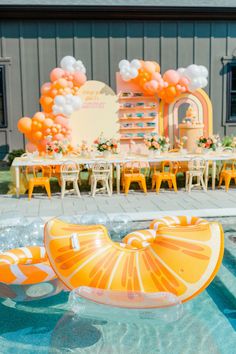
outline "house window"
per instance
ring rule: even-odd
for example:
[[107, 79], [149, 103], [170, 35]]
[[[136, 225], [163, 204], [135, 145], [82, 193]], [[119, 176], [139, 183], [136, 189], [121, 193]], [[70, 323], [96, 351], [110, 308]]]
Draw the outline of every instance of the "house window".
[[6, 106], [6, 97], [5, 92], [6, 94], [5, 85], [5, 67], [4, 65], [0, 65], [0, 128], [6, 128], [7, 126]]
[[236, 63], [229, 63], [228, 74], [228, 107], [227, 122], [230, 123], [236, 123]]

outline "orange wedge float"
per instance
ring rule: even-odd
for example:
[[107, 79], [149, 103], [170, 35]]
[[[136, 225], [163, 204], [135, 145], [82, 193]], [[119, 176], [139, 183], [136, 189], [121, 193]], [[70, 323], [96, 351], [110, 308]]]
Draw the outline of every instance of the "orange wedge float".
[[166, 217], [155, 220], [150, 224], [150, 229], [137, 231], [126, 236], [122, 244], [111, 241], [106, 228], [101, 225], [90, 226], [69, 224], [56, 219], [48, 222], [45, 226], [45, 246], [49, 260], [55, 272], [69, 289], [73, 289], [83, 286], [117, 291], [153, 293], [160, 292], [168, 292], [178, 296], [182, 302], [188, 301], [203, 291], [213, 279], [219, 268], [222, 260], [224, 247], [222, 226], [216, 222], [209, 222], [198, 218], [184, 217]]

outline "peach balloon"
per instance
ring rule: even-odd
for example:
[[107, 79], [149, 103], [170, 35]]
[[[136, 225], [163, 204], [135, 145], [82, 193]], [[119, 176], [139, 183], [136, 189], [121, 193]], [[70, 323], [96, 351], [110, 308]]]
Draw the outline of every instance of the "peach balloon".
[[43, 95], [47, 95], [50, 91], [52, 86], [50, 82], [46, 82], [48, 83], [44, 83], [41, 87], [41, 94]]
[[50, 73], [50, 79], [52, 82], [57, 80], [61, 78], [65, 75], [65, 71], [63, 69], [59, 68], [54, 68]]
[[87, 78], [85, 74], [81, 72], [75, 72], [73, 76], [74, 76], [73, 80], [75, 85], [80, 87], [81, 86], [86, 82]]
[[49, 135], [51, 133], [51, 129], [49, 128], [48, 127], [45, 131], [45, 133]]
[[183, 77], [181, 77], [179, 81], [179, 84], [186, 87], [187, 89], [187, 87], [190, 82], [188, 79], [189, 78]]
[[155, 65], [154, 63], [150, 61], [146, 61], [145, 63], [144, 61], [144, 70], [149, 71], [147, 72], [151, 74], [155, 72]]
[[29, 141], [26, 145], [26, 152], [27, 150], [30, 154], [31, 153], [35, 151], [37, 151], [37, 146], [34, 144], [30, 142]]
[[60, 134], [57, 134], [53, 137], [57, 140], [60, 141], [64, 139], [64, 135], [59, 133]]
[[162, 78], [160, 73], [156, 72], [152, 74], [152, 79], [155, 80], [160, 81]]
[[68, 83], [66, 79], [62, 78], [58, 80], [58, 85], [59, 83], [60, 87], [64, 88], [68, 86]]
[[153, 61], [152, 62], [155, 66], [155, 72], [161, 73], [160, 72], [160, 66], [157, 62]]
[[37, 121], [42, 123], [43, 122], [45, 118], [45, 114], [42, 112], [38, 112], [34, 114], [33, 118], [37, 120]]
[[32, 125], [32, 121], [31, 118], [27, 117], [22, 117], [18, 122], [17, 126], [19, 131], [26, 134], [31, 132]]
[[65, 128], [66, 127], [68, 127], [68, 119], [65, 118], [61, 116], [57, 116], [55, 120], [55, 123], [60, 125], [61, 126]]
[[170, 84], [176, 85], [179, 81], [180, 80], [180, 76], [178, 72], [174, 70], [169, 70], [165, 72], [163, 76], [163, 79]]
[[46, 118], [44, 122], [43, 121], [43, 126], [46, 128], [48, 128], [52, 127], [53, 123], [53, 120], [49, 118]]

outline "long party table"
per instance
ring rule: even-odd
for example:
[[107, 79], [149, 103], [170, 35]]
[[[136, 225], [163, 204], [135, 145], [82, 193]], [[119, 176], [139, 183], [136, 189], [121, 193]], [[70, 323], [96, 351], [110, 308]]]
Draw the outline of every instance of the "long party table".
[[[31, 158], [27, 157], [23, 157], [15, 158], [12, 165], [15, 169], [16, 194], [19, 198], [20, 184], [20, 169], [21, 167], [42, 165], [40, 166], [53, 166], [65, 164], [68, 161], [72, 161], [78, 164], [92, 167], [96, 163], [103, 162], [105, 161], [111, 164], [111, 172], [112, 172], [114, 165], [116, 169], [116, 180], [117, 192], [119, 195], [120, 191], [121, 165], [130, 161], [137, 161], [149, 163], [156, 163], [164, 161], [172, 161], [187, 162], [196, 157], [200, 157], [206, 161], [205, 178], [206, 187], [208, 182], [209, 170], [210, 163], [212, 163], [212, 189], [215, 189], [216, 169], [216, 162], [219, 161], [236, 160], [236, 153], [228, 152], [211, 152], [204, 154], [185, 154], [178, 152], [166, 152], [156, 156], [144, 155], [123, 155], [115, 154], [108, 157], [96, 156], [98, 157], [89, 158], [70, 156], [65, 156], [60, 159], [56, 159], [40, 157]], [[112, 191], [113, 180], [112, 182], [112, 173], [111, 173], [110, 186]]]

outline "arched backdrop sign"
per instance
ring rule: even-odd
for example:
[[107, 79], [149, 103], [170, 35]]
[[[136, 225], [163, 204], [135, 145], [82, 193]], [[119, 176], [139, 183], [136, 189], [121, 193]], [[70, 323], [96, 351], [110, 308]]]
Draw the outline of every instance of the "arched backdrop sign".
[[177, 98], [170, 104], [166, 104], [161, 101], [160, 112], [159, 117], [162, 122], [161, 129], [163, 135], [169, 136], [171, 142], [174, 143], [175, 136], [178, 136], [179, 127], [178, 116], [180, 106], [187, 103], [191, 105], [194, 109], [196, 113], [200, 123], [204, 124], [204, 134], [207, 136], [213, 134], [213, 126], [212, 105], [209, 97], [204, 90], [199, 89], [192, 93], [183, 94]]
[[81, 97], [83, 104], [81, 109], [73, 113], [70, 118], [70, 124], [72, 131], [72, 144], [74, 145], [81, 144], [82, 140], [86, 140], [88, 144], [92, 144], [102, 131], [105, 137], [110, 138], [116, 135], [118, 130], [117, 116], [118, 106], [117, 96], [111, 88], [102, 82], [90, 80], [86, 82], [79, 90], [79, 96]]

